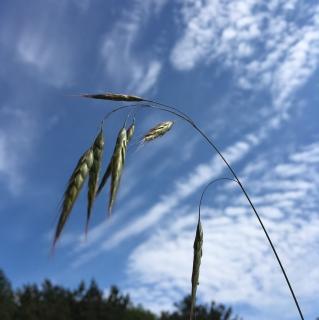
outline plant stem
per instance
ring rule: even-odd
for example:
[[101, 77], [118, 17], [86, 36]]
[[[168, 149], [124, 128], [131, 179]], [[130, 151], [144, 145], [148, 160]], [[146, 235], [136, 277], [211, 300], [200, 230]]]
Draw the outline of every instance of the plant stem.
[[126, 108], [139, 107], [150, 108], [165, 111], [175, 115], [189, 123], [206, 141], [217, 153], [222, 160], [225, 164], [235, 179], [235, 180], [241, 189], [253, 211], [268, 241], [278, 263], [283, 274], [298, 311], [300, 318], [304, 320], [304, 316], [303, 315], [296, 296], [288, 278], [288, 277], [281, 261], [273, 243], [258, 213], [249, 196], [237, 175], [219, 149], [213, 142], [194, 122], [189, 116], [182, 112], [178, 109], [155, 101], [149, 100], [143, 100], [142, 103], [135, 104], [131, 105], [125, 105], [112, 110], [104, 117], [103, 122], [113, 113]]

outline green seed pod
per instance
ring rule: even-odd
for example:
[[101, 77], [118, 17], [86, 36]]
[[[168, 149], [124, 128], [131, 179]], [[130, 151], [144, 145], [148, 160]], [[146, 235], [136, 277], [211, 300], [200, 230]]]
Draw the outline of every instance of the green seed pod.
[[166, 121], [156, 125], [156, 126], [150, 129], [143, 137], [141, 141], [143, 143], [151, 141], [157, 138], [162, 136], [169, 131], [172, 127], [174, 123], [173, 121]]
[[82, 155], [77, 164], [70, 178], [69, 179], [67, 187], [63, 198], [63, 202], [61, 207], [61, 211], [57, 227], [56, 228], [53, 244], [53, 249], [60, 236], [64, 226], [70, 214], [74, 204], [79, 194], [85, 180], [88, 175], [91, 168], [93, 164], [93, 152], [91, 148]]
[[140, 97], [132, 95], [119, 94], [111, 93], [104, 93], [100, 94], [81, 94], [82, 97], [97, 99], [107, 100], [118, 101], [136, 102], [140, 101], [144, 101], [144, 99]]
[[88, 188], [88, 203], [87, 212], [86, 233], [87, 233], [89, 221], [90, 220], [91, 212], [96, 195], [99, 174], [101, 166], [104, 148], [104, 139], [103, 130], [101, 129], [94, 142], [92, 146], [93, 154], [93, 164], [90, 171], [89, 175]]
[[201, 260], [202, 255], [203, 237], [203, 230], [202, 228], [200, 219], [199, 218], [197, 226], [195, 239], [193, 248], [194, 248], [193, 266], [191, 284], [192, 282], [191, 303], [190, 320], [192, 319], [193, 311], [195, 306], [196, 296], [197, 287], [199, 283], [199, 275]]
[[108, 210], [110, 215], [114, 204], [118, 190], [122, 173], [124, 166], [126, 153], [127, 143], [127, 136], [126, 129], [122, 128], [119, 132], [116, 143], [112, 158], [111, 171], [112, 176], [111, 179], [111, 183], [109, 203]]
[[135, 121], [133, 121], [133, 122], [129, 128], [128, 128], [126, 132], [127, 132], [127, 142], [128, 144], [131, 140], [134, 134], [135, 128]]

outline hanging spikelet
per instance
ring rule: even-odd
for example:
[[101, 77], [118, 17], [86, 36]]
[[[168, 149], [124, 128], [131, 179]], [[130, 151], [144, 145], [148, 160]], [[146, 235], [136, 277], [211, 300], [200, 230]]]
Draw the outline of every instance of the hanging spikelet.
[[174, 123], [173, 121], [166, 121], [156, 125], [156, 126], [150, 129], [143, 137], [141, 141], [141, 143], [143, 143], [151, 141], [157, 138], [162, 136], [170, 130]]
[[135, 119], [134, 119], [132, 124], [131, 125], [127, 130], [126, 133], [127, 131], [127, 142], [128, 144], [131, 140], [133, 136], [135, 129]]
[[96, 195], [99, 195], [106, 183], [112, 171], [112, 157], [111, 159], [104, 174], [102, 178], [99, 186], [97, 190]]
[[202, 228], [200, 219], [198, 219], [198, 223], [197, 226], [195, 239], [193, 249], [194, 247], [193, 267], [192, 274], [192, 278], [191, 280], [192, 284], [191, 301], [190, 320], [192, 320], [193, 313], [195, 305], [196, 297], [196, 293], [197, 287], [199, 283], [199, 275], [201, 260], [202, 255], [203, 237], [203, 230]]
[[144, 101], [144, 99], [140, 97], [132, 95], [119, 94], [113, 93], [104, 93], [100, 94], [81, 94], [82, 97], [97, 99], [107, 100], [118, 101], [136, 102], [140, 101]]
[[127, 144], [127, 133], [125, 128], [123, 127], [120, 131], [118, 135], [113, 155], [112, 157], [111, 172], [112, 177], [111, 178], [111, 183], [109, 203], [108, 209], [110, 215], [114, 204], [119, 186], [125, 160]]
[[85, 152], [81, 157], [78, 162], [70, 178], [63, 198], [63, 202], [61, 207], [61, 211], [53, 242], [53, 249], [56, 243], [60, 236], [64, 226], [69, 216], [75, 202], [84, 183], [85, 179], [88, 175], [93, 163], [93, 152], [91, 148]]
[[[102, 190], [111, 174], [112, 170], [112, 166], [113, 156], [112, 157], [102, 178], [96, 194], [98, 195], [101, 191]], [[127, 140], [127, 145], [131, 140], [135, 130], [135, 120], [133, 120], [133, 122], [130, 127], [126, 130]], [[115, 149], [114, 151], [113, 155], [115, 153]]]
[[103, 152], [104, 148], [104, 139], [103, 130], [101, 129], [94, 142], [92, 146], [93, 154], [93, 164], [91, 168], [89, 173], [88, 192], [88, 201], [87, 214], [86, 229], [85, 227], [86, 233], [87, 233], [89, 221], [90, 220], [91, 212], [94, 200], [96, 196], [96, 194], [98, 183], [98, 178], [102, 161]]

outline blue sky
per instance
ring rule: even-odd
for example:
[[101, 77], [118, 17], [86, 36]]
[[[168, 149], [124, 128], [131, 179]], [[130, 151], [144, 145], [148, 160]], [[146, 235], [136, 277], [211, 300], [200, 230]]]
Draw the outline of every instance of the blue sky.
[[[166, 113], [145, 111], [138, 113], [136, 135], [129, 151], [118, 200], [111, 220], [106, 220], [107, 192], [96, 200], [88, 240], [83, 238], [86, 210], [86, 195], [83, 191], [66, 226], [54, 257], [49, 254], [60, 202], [66, 182], [78, 159], [94, 139], [101, 119], [116, 104], [71, 97], [73, 93], [110, 91], [140, 95], [176, 106], [188, 114], [219, 146], [246, 186], [277, 248], [307, 319], [314, 319], [319, 313], [316, 303], [319, 298], [319, 193], [319, 130], [318, 126], [319, 6], [315, 1], [281, 0], [237, 0], [176, 1], [158, 0], [104, 1], [100, 0], [22, 1], [0, 2], [0, 192], [0, 266], [16, 286], [49, 278], [72, 288], [82, 279], [89, 280], [94, 277], [107, 292], [110, 284], [116, 284], [136, 301], [155, 311], [172, 308], [174, 303], [190, 292], [190, 280], [198, 201], [202, 190], [211, 179], [229, 175], [223, 164], [191, 127]], [[221, 183], [211, 188], [206, 195], [203, 209], [204, 249], [198, 294], [199, 302], [217, 301], [230, 305], [247, 320], [279, 319], [286, 320], [298, 319], [296, 309], [275, 259], [245, 199], [236, 186], [229, 183]], [[177, 120], [171, 132], [156, 142], [136, 150], [138, 138], [158, 121]], [[104, 163], [108, 161], [117, 132], [126, 115], [119, 112], [105, 124], [106, 149]]]

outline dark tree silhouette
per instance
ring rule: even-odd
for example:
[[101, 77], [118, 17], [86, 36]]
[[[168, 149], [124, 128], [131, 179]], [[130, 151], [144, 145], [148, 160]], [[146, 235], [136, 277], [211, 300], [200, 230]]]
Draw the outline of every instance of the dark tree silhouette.
[[[194, 312], [196, 320], [240, 320], [239, 316], [234, 316], [231, 308], [228, 308], [221, 304], [217, 305], [213, 301], [210, 306], [200, 305], [196, 306]], [[161, 315], [160, 320], [182, 320], [189, 319], [189, 315], [191, 302], [191, 296], [187, 296], [179, 303], [175, 304], [177, 311], [172, 313], [164, 312]]]
[[12, 290], [11, 285], [9, 281], [6, 277], [4, 273], [0, 270], [0, 319], [5, 320], [11, 320], [15, 312], [14, 294]]
[[[122, 295], [116, 286], [111, 287], [108, 295], [104, 295], [102, 291], [93, 279], [88, 287], [82, 281], [77, 288], [73, 290], [67, 289], [58, 285], [52, 284], [50, 280], [45, 280], [40, 287], [33, 284], [28, 284], [13, 292], [9, 281], [0, 269], [0, 320], [182, 320], [189, 319], [189, 313], [191, 301], [190, 296], [186, 297], [180, 302], [176, 304], [176, 311], [172, 312], [163, 312], [159, 317], [140, 306], [135, 306], [128, 295]], [[196, 320], [238, 320], [240, 319], [232, 314], [232, 309], [224, 306], [213, 303], [210, 306], [198, 305], [195, 309]]]

